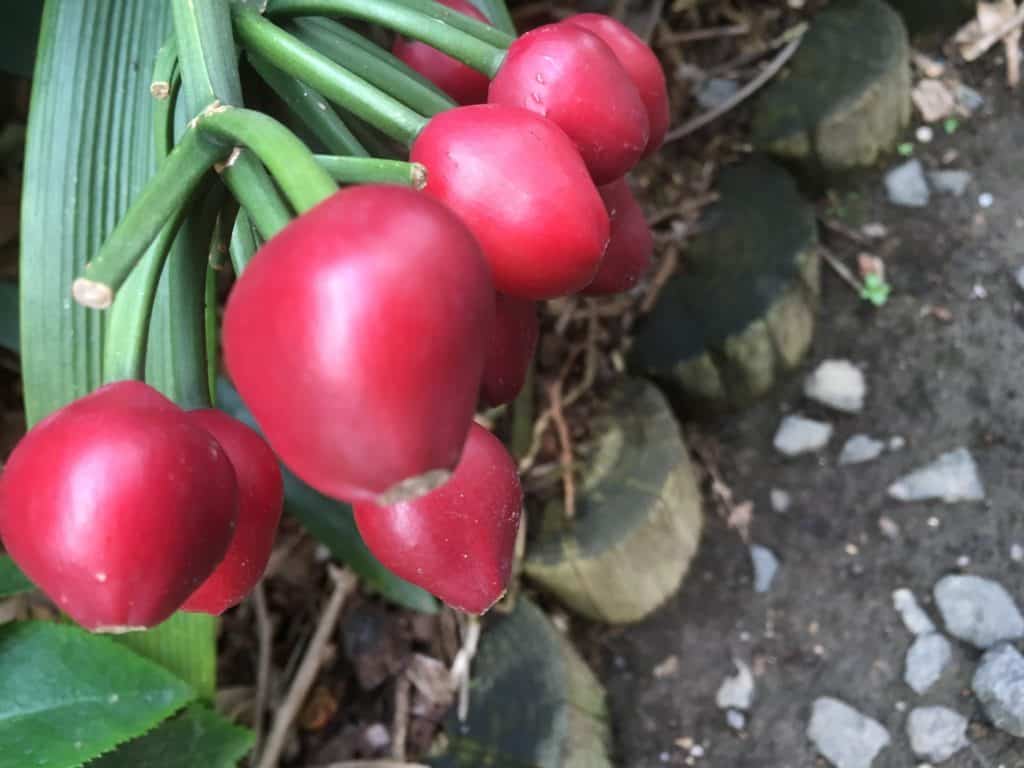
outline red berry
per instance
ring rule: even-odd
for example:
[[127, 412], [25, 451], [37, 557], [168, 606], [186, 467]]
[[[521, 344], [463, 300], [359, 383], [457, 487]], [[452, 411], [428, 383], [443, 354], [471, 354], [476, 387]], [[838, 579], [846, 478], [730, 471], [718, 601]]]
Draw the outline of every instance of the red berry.
[[626, 180], [620, 180], [600, 188], [600, 193], [607, 207], [611, 221], [611, 237], [605, 258], [594, 280], [582, 293], [590, 295], [598, 295], [616, 293], [628, 290], [635, 286], [642, 275], [650, 268], [654, 242], [649, 225]]
[[500, 441], [474, 422], [461, 460], [452, 477], [445, 485], [420, 498], [386, 507], [364, 504], [354, 505], [355, 520], [365, 543], [383, 564], [399, 576], [429, 591], [453, 607], [472, 613], [483, 613], [502, 597], [506, 590], [511, 571], [522, 506], [522, 495], [515, 463]]
[[368, 185], [343, 189], [297, 219], [261, 248], [234, 287], [225, 312], [223, 337], [227, 366], [239, 392], [277, 454], [305, 482], [329, 496], [350, 501], [374, 500], [383, 493], [390, 499], [425, 490], [444, 480], [457, 462], [473, 417], [494, 310], [494, 288], [477, 243], [455, 215], [427, 196], [398, 186]]
[[575, 143], [596, 183], [608, 183], [626, 174], [640, 159], [647, 147], [649, 138], [649, 121], [646, 108], [636, 87], [610, 47], [597, 36], [581, 27], [565, 24], [544, 25], [523, 35], [512, 44], [489, 89], [489, 103], [521, 107], [547, 117], [563, 129]]
[[[486, 102], [489, 83], [487, 76], [449, 56], [421, 42], [399, 37], [394, 42], [392, 50], [393, 54], [413, 69], [431, 81], [458, 103], [464, 105]], [[482, 14], [467, 0], [437, 0], [443, 5], [483, 22], [488, 22], [487, 18]]]
[[539, 326], [536, 303], [498, 294], [496, 298], [496, 318], [488, 347], [481, 388], [482, 399], [488, 404], [494, 406], [513, 401], [522, 389], [530, 363], [535, 352], [539, 333]]
[[128, 381], [111, 384], [62, 408], [35, 426], [15, 448], [0, 478], [0, 535], [9, 554], [31, 579], [70, 617], [89, 630], [116, 632], [155, 626], [168, 618], [211, 573], [224, 556], [234, 532], [238, 492], [233, 466], [219, 443], [172, 402], [141, 382]]
[[219, 615], [242, 600], [256, 585], [263, 574], [270, 556], [283, 505], [283, 487], [281, 473], [277, 458], [262, 437], [248, 426], [220, 411], [208, 409], [188, 412], [192, 422], [210, 433], [220, 444], [234, 467], [238, 485], [238, 516], [234, 534], [224, 559], [200, 587], [184, 603], [183, 610]]
[[575, 146], [551, 121], [521, 109], [497, 105], [477, 105], [450, 110], [433, 117], [412, 145], [411, 160], [424, 164], [428, 170], [426, 193], [445, 203], [464, 221], [480, 243], [494, 275], [495, 286], [500, 292], [517, 297], [538, 300], [574, 293], [589, 284], [596, 273], [608, 241], [608, 216]]
[[648, 45], [629, 28], [614, 18], [603, 14], [587, 13], [570, 17], [564, 23], [584, 28], [601, 38], [612, 50], [636, 87], [646, 108], [650, 127], [648, 144], [644, 156], [649, 155], [660, 147], [667, 131], [670, 119], [666, 80], [663, 69], [657, 57]]

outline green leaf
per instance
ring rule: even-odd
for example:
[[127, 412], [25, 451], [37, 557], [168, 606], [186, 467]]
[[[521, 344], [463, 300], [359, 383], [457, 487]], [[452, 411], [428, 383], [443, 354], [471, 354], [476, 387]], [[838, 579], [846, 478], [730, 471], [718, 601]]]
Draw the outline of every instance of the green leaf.
[[105, 636], [92, 635], [73, 626], [27, 621], [0, 628], [0, 768], [74, 768], [125, 741], [141, 735], [196, 697], [187, 685], [162, 668], [139, 657]]
[[21, 0], [8, 4], [4, 9], [4, 19], [0, 27], [0, 70], [24, 77], [31, 77], [36, 53], [36, 48], [43, 8], [43, 0]]
[[[354, 521], [350, 506], [322, 495], [304, 483], [282, 464], [286, 511], [298, 519], [311, 535], [326, 546], [334, 557], [347, 564], [363, 578], [364, 582], [390, 601], [421, 612], [432, 613], [437, 612], [437, 601], [425, 591], [394, 575], [377, 560], [363, 542]], [[232, 385], [222, 378], [217, 382], [217, 407], [258, 430], [258, 426]]]
[[10, 557], [6, 555], [0, 555], [0, 599], [32, 590], [34, 587], [30, 580], [24, 575]]
[[117, 637], [117, 641], [144, 657], [159, 664], [190, 684], [201, 697], [211, 701], [215, 693], [216, 683], [216, 618], [205, 614], [178, 612], [162, 624], [148, 631], [126, 633]]
[[254, 740], [251, 732], [236, 726], [204, 706], [192, 705], [177, 717], [167, 721], [152, 731], [91, 763], [90, 768], [232, 768], [251, 748]]
[[0, 281], [0, 347], [14, 351], [18, 351], [19, 347], [18, 290], [17, 283], [10, 281]]

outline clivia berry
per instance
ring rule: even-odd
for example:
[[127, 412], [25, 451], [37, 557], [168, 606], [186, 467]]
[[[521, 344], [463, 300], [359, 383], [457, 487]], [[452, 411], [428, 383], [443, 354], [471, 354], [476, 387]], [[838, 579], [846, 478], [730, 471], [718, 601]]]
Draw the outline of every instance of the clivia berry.
[[608, 210], [611, 221], [611, 237], [605, 258], [594, 280], [582, 293], [589, 295], [599, 295], [623, 292], [633, 288], [645, 272], [650, 268], [654, 242], [652, 234], [643, 211], [633, 195], [625, 178], [603, 187], [599, 190]]
[[504, 595], [510, 577], [522, 506], [522, 494], [514, 461], [500, 441], [485, 429], [473, 423], [459, 466], [445, 485], [420, 498], [384, 507], [358, 503], [354, 507], [355, 520], [365, 543], [382, 564], [399, 576], [427, 590], [455, 608], [472, 613], [483, 613]]
[[432, 118], [412, 145], [411, 160], [427, 166], [429, 177], [424, 193], [444, 203], [460, 217], [480, 244], [491, 267], [497, 291], [520, 298], [538, 300], [575, 293], [590, 283], [597, 272], [609, 238], [608, 214], [575, 146], [553, 122], [520, 108], [497, 105], [479, 105], [451, 109]]
[[494, 285], [476, 240], [453, 213], [428, 196], [399, 186], [367, 185], [342, 189], [292, 222], [259, 250], [233, 288], [224, 315], [223, 340], [227, 368], [238, 390], [275, 452], [301, 479], [325, 495], [348, 501], [391, 501], [422, 493], [444, 481], [457, 463], [473, 418], [494, 311]]
[[[486, 102], [489, 83], [487, 76], [424, 43], [398, 36], [393, 44], [392, 53], [414, 70], [431, 81], [458, 103], [462, 105], [477, 104]], [[438, 0], [441, 4], [487, 24], [488, 19], [482, 14], [467, 0]]]
[[611, 48], [596, 35], [581, 27], [561, 23], [539, 27], [519, 37], [511, 46], [489, 88], [488, 103], [525, 108], [549, 119], [562, 128], [577, 146], [595, 182], [603, 185], [621, 177], [634, 167], [647, 149], [650, 129], [647, 110], [635, 85]]
[[508, 403], [514, 400], [522, 388], [531, 362], [535, 352], [539, 334], [539, 326], [536, 303], [499, 294], [496, 298], [496, 317], [488, 347], [481, 388], [481, 397], [486, 404], [493, 406]]
[[234, 533], [238, 496], [235, 470], [218, 441], [173, 403], [140, 381], [115, 382], [75, 401], [41, 421], [19, 442], [0, 476], [0, 536], [7, 551], [28, 577], [77, 623], [93, 631], [119, 632], [155, 626], [171, 616], [210, 574], [225, 555]]
[[657, 57], [649, 46], [629, 28], [613, 17], [595, 13], [586, 13], [569, 17], [564, 23], [584, 28], [601, 38], [612, 50], [636, 87], [646, 108], [649, 120], [650, 134], [644, 156], [650, 155], [661, 146], [670, 121], [667, 87], [663, 69]]
[[187, 412], [192, 422], [209, 432], [220, 444], [234, 467], [238, 485], [238, 515], [234, 535], [224, 558], [213, 572], [182, 606], [183, 610], [218, 615], [237, 604], [254, 588], [262, 576], [270, 557], [283, 505], [283, 484], [278, 460], [263, 438], [248, 426], [218, 410], [205, 409]]

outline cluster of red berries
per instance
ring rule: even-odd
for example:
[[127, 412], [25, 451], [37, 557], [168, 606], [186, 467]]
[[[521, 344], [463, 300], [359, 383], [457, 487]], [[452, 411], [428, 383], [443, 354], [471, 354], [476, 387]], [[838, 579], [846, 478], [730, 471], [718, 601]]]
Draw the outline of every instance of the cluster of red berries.
[[[604, 294], [630, 289], [649, 266], [653, 239], [624, 176], [640, 159], [659, 147], [669, 121], [665, 79], [654, 53], [628, 29], [609, 17], [589, 13], [531, 31], [514, 42], [493, 82], [421, 43], [398, 40], [394, 53], [464, 104], [432, 118], [414, 142], [409, 158], [426, 166], [429, 181], [422, 192], [379, 184], [346, 188], [299, 217], [261, 248], [232, 289], [224, 317], [223, 338], [227, 370], [267, 439], [216, 411], [185, 412], [147, 386], [136, 382], [115, 383], [73, 403], [37, 425], [16, 448], [0, 480], [0, 535], [13, 559], [73, 619], [94, 630], [153, 626], [179, 608], [219, 613], [243, 598], [264, 571], [281, 509], [281, 479], [274, 453], [312, 488], [351, 504], [366, 544], [388, 568], [461, 609], [482, 613], [502, 596], [509, 578], [523, 500], [514, 460], [498, 440], [472, 421], [478, 404], [507, 404], [519, 394], [539, 335], [535, 302], [575, 293]], [[463, 0], [444, 0], [453, 9], [480, 16]]]

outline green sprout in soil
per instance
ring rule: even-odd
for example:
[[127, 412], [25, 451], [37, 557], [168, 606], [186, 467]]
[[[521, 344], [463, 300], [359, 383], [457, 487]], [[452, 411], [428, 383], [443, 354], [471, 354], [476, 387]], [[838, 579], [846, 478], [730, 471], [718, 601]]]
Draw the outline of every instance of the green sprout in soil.
[[870, 302], [877, 307], [884, 306], [891, 292], [891, 286], [886, 282], [884, 278], [876, 274], [867, 274], [864, 279], [863, 287], [860, 294], [861, 298]]
[[914, 144], [911, 142], [905, 142], [898, 145], [897, 150], [898, 154], [904, 157], [908, 157], [912, 155], [914, 151]]

